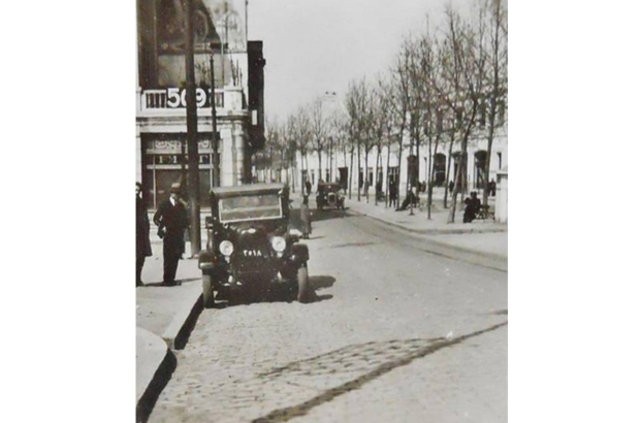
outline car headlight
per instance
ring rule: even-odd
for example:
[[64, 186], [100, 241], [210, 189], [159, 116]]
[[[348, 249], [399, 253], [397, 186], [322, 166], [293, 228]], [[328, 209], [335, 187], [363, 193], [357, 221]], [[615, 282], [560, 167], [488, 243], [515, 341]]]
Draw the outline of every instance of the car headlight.
[[234, 251], [234, 247], [232, 242], [228, 240], [224, 240], [220, 243], [219, 248], [219, 250], [222, 254], [226, 256], [230, 256], [233, 252]]
[[282, 252], [285, 250], [286, 246], [286, 241], [283, 237], [279, 236], [274, 236], [271, 240], [271, 245], [273, 249], [277, 252]]

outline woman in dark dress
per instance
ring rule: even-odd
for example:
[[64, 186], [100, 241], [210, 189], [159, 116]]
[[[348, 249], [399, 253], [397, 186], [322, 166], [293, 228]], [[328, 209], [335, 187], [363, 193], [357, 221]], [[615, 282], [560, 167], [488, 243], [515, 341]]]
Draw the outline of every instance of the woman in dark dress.
[[152, 255], [149, 235], [150, 225], [146, 207], [142, 194], [142, 184], [136, 181], [136, 286], [142, 286], [141, 276], [141, 272], [144, 264], [145, 258]]

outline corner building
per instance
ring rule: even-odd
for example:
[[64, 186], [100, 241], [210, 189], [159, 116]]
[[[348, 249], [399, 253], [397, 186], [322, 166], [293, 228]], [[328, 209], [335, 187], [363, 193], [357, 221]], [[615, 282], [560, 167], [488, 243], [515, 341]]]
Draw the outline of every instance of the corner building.
[[[214, 182], [214, 165], [218, 168], [220, 186], [240, 185], [251, 181], [251, 156], [264, 146], [263, 68], [265, 64], [261, 41], [246, 41], [247, 2], [243, 0], [192, 0], [194, 9], [193, 22], [199, 168], [199, 192], [201, 204], [206, 205], [207, 195]], [[142, 183], [148, 206], [154, 208], [168, 194], [171, 184], [177, 182], [186, 183], [187, 161], [186, 87], [184, 18], [185, 14], [183, 2], [179, 0], [137, 0], [138, 60], [138, 85], [136, 95], [136, 176]], [[218, 140], [218, 162], [214, 163], [212, 112], [212, 97], [215, 105]]]

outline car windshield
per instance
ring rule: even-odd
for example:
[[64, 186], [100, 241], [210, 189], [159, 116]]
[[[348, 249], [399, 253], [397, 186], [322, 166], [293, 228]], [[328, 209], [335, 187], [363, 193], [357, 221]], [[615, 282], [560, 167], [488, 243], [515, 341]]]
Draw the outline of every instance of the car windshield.
[[219, 200], [219, 207], [220, 223], [253, 220], [270, 219], [282, 217], [282, 212], [280, 198], [278, 194], [263, 194], [261, 195], [256, 195], [225, 198]]

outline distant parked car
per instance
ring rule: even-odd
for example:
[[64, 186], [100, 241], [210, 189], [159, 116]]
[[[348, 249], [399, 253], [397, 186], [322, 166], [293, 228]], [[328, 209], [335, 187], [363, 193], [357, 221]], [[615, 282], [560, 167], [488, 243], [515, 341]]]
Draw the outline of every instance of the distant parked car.
[[338, 183], [319, 183], [317, 190], [316, 203], [319, 210], [327, 208], [345, 209], [344, 202], [344, 197], [342, 194], [342, 186]]
[[283, 184], [273, 183], [216, 188], [212, 189], [210, 194], [211, 216], [206, 218], [207, 239], [206, 250], [202, 251], [199, 257], [199, 267], [202, 271], [203, 302], [205, 307], [213, 307], [217, 300], [230, 297], [234, 294], [256, 298], [263, 296], [273, 288], [281, 287], [293, 297], [302, 302], [308, 298], [309, 290], [307, 263], [309, 259], [308, 246], [299, 243], [301, 232], [296, 229], [289, 229], [289, 196], [288, 187]]

